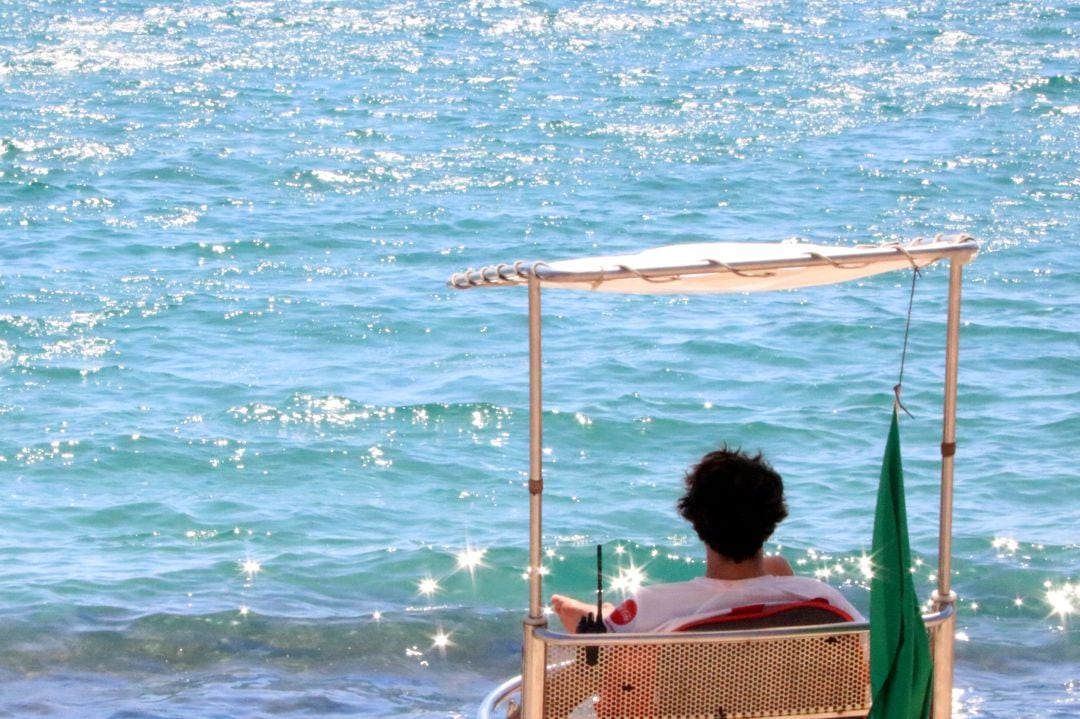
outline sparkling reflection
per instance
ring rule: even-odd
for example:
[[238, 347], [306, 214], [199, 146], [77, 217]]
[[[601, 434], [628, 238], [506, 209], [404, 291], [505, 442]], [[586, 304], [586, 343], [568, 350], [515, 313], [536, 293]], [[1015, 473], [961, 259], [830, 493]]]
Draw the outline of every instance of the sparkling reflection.
[[856, 562], [859, 574], [867, 581], [870, 581], [874, 575], [872, 558], [868, 555], [864, 553], [857, 558]]
[[262, 570], [261, 564], [256, 560], [249, 558], [240, 561], [241, 571], [246, 575], [249, 580], [251, 579]]
[[643, 569], [637, 566], [631, 561], [630, 565], [626, 567], [620, 567], [618, 575], [612, 580], [610, 585], [612, 590], [618, 592], [623, 595], [630, 595], [636, 593], [647, 580], [647, 576]]
[[467, 545], [465, 549], [456, 554], [457, 570], [467, 570], [474, 581], [477, 568], [486, 567], [483, 560], [486, 553], [486, 549], [480, 548], [474, 548]]
[[418, 583], [418, 594], [422, 595], [429, 598], [439, 591], [440, 588], [437, 580], [431, 577], [423, 577]]
[[1047, 582], [1046, 600], [1051, 609], [1051, 614], [1056, 616], [1062, 621], [1075, 612], [1080, 604], [1080, 586], [1068, 582], [1059, 587], [1054, 587], [1051, 583]]
[[432, 646], [440, 651], [440, 653], [444, 654], [447, 647], [452, 646], [451, 634], [447, 633], [440, 626], [432, 638]]

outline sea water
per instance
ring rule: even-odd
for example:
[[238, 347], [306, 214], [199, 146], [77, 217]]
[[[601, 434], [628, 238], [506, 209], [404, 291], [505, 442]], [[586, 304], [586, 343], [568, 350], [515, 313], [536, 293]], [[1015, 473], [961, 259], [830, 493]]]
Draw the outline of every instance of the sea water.
[[[164, 2], [147, 0], [2, 1], [0, 12], [0, 715], [15, 717], [471, 717], [488, 689], [517, 671], [526, 588], [528, 425], [526, 294], [520, 289], [456, 292], [444, 285], [451, 272], [486, 263], [626, 252], [674, 242], [806, 240], [847, 245], [966, 232], [982, 244], [963, 281], [953, 584], [958, 596], [955, 715], [969, 717], [1074, 717], [1080, 714], [1080, 263], [1080, 8], [1063, 0], [788, 2], [661, 0], [290, 0]], [[903, 355], [910, 272], [834, 287], [746, 297], [545, 295], [545, 589], [590, 597], [595, 544], [604, 545], [609, 599], [645, 583], [701, 574], [702, 548], [673, 510], [684, 468], [721, 442], [763, 451], [786, 478], [791, 515], [768, 544], [802, 572], [833, 582], [864, 609], [876, 482], [901, 364], [906, 414], [902, 428], [916, 587], [927, 599], [935, 585], [946, 268], [931, 268], [917, 281], [907, 352]]]

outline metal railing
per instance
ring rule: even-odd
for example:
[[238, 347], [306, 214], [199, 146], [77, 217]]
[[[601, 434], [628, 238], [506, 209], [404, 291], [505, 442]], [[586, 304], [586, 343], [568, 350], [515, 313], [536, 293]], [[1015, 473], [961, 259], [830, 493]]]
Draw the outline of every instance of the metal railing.
[[[547, 646], [576, 647], [631, 645], [658, 645], [677, 641], [681, 643], [706, 643], [737, 642], [758, 639], [762, 640], [858, 633], [869, 633], [869, 622], [865, 622], [723, 631], [635, 634], [568, 634], [545, 629], [535, 629], [535, 636]], [[478, 719], [500, 719], [507, 714], [497, 715], [498, 708], [513, 698], [521, 689], [522, 679], [520, 675], [505, 681], [492, 690], [480, 704]], [[935, 631], [954, 618], [954, 607], [950, 604], [938, 611], [923, 615], [923, 621], [928, 631]], [[538, 694], [542, 694], [542, 688], [538, 688]]]

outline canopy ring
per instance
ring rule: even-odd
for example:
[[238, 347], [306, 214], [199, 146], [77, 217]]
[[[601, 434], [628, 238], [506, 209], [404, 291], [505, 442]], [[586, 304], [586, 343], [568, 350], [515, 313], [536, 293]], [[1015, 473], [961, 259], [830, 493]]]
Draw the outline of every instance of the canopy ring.
[[[918, 275], [921, 270], [916, 260], [909, 250], [902, 243], [896, 242], [894, 243], [887, 243], [881, 246], [887, 247], [891, 247], [907, 258], [914, 272]], [[910, 244], [922, 243], [924, 241], [922, 237], [917, 237]], [[940, 232], [935, 238], [935, 242], [941, 238]]]
[[740, 270], [724, 262], [713, 259], [705, 258], [704, 261], [711, 266], [718, 266], [738, 276], [748, 278], [766, 278], [775, 276], [776, 273], [772, 271], [765, 271], [761, 273], [754, 273]]
[[652, 278], [647, 276], [640, 271], [624, 264], [619, 264], [615, 266], [623, 271], [631, 273], [639, 279], [646, 282], [658, 284], [662, 284], [677, 281], [682, 278], [679, 274], [664, 278]]
[[807, 251], [808, 255], [814, 258], [822, 260], [837, 269], [858, 269], [870, 266], [872, 262], [843, 263], [839, 262], [824, 254], [814, 251]]
[[591, 289], [595, 291], [606, 281], [606, 272], [602, 266], [600, 269], [599, 277], [590, 284]]
[[482, 276], [477, 280], [476, 274], [477, 272], [475, 268], [469, 266], [461, 276], [463, 281], [469, 286], [476, 287], [481, 285], [483, 280]]

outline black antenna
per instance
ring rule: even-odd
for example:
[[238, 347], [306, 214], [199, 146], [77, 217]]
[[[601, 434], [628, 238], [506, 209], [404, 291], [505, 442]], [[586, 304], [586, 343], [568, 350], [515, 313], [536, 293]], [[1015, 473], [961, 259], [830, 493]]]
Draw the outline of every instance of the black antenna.
[[[577, 626], [577, 633], [606, 633], [606, 627], [603, 620], [603, 599], [602, 595], [603, 591], [602, 558], [602, 545], [597, 544], [597, 606], [595, 615], [590, 612], [581, 617]], [[595, 666], [599, 660], [599, 646], [586, 646], [586, 665]]]
[[598, 620], [602, 622], [603, 589], [602, 572], [602, 545], [598, 544], [596, 548], [597, 582], [597, 609], [596, 616]]

